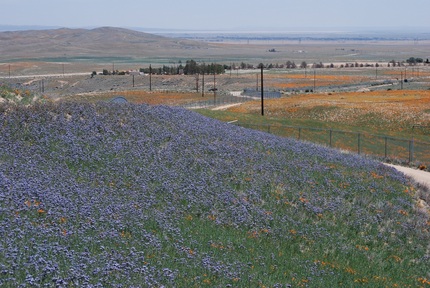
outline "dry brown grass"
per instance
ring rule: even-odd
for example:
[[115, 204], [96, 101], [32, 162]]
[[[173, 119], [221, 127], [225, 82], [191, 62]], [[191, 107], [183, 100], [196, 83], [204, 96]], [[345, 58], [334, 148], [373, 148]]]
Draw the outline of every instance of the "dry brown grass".
[[[373, 129], [383, 129], [397, 132], [411, 129], [413, 125], [418, 125], [430, 126], [430, 91], [404, 90], [398, 91], [345, 92], [333, 93], [296, 95], [289, 97], [277, 99], [265, 100], [265, 113], [271, 117], [286, 119], [303, 119], [319, 121], [330, 123], [336, 123], [353, 126], [361, 126]], [[238, 106], [229, 108], [228, 111], [236, 113], [254, 113], [260, 110], [260, 102], [249, 102]]]

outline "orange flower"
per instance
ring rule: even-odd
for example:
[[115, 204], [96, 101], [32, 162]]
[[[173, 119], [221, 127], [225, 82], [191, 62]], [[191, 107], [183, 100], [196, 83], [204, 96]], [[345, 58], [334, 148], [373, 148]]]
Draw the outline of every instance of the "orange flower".
[[418, 282], [422, 283], [420, 284], [425, 284], [430, 285], [430, 280], [428, 280], [425, 278], [418, 278]]
[[392, 258], [396, 261], [394, 262], [401, 262], [401, 258], [399, 256], [393, 255], [387, 258]]
[[403, 215], [406, 216], [408, 215], [408, 212], [403, 210], [399, 210], [398, 212]]
[[303, 203], [308, 203], [309, 201], [309, 200], [303, 197], [300, 197], [299, 200], [300, 201]]
[[248, 238], [258, 238], [259, 234], [257, 231], [248, 231], [247, 234], [248, 234]]
[[216, 216], [212, 215], [208, 215], [208, 219], [212, 220], [212, 221], [216, 220]]
[[382, 176], [374, 172], [371, 172], [372, 177], [375, 179], [381, 179], [385, 177], [383, 176]]

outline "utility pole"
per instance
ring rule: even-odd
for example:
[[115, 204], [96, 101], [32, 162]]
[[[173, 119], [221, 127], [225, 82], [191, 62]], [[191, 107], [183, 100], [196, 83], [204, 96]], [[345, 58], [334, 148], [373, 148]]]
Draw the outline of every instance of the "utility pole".
[[198, 94], [199, 91], [199, 73], [197, 73], [196, 76], [196, 90]]
[[205, 78], [204, 80], [205, 72], [205, 64], [203, 64], [203, 68], [202, 81], [202, 97], [204, 97], [205, 87], [204, 88], [205, 82], [204, 84]]
[[150, 84], [150, 91], [152, 91], [152, 68], [151, 63], [149, 69]]
[[263, 64], [261, 64], [261, 115], [264, 116], [264, 89], [263, 72]]
[[314, 76], [313, 87], [313, 91], [315, 94], [316, 84], [316, 71], [314, 68]]
[[216, 75], [215, 66], [214, 69], [214, 82], [213, 86], [214, 98], [214, 105], [216, 105], [216, 88], [217, 90], [216, 85]]
[[403, 90], [403, 72], [401, 72], [401, 90]]

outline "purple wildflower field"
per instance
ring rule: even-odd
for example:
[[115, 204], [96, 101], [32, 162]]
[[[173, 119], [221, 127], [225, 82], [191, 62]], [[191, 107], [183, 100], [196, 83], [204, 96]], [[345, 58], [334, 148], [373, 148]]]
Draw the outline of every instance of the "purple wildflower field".
[[301, 287], [352, 286], [360, 284], [374, 286], [423, 287], [430, 284], [429, 215], [417, 208], [415, 203], [416, 187], [399, 172], [367, 158], [239, 127], [208, 118], [184, 109], [172, 107], [108, 103], [88, 104], [66, 103], [47, 103], [28, 107], [2, 106], [0, 116], [0, 287]]

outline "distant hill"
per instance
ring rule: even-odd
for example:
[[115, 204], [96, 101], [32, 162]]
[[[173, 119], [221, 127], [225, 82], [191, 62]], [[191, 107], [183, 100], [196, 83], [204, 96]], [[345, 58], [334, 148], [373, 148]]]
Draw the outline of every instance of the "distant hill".
[[45, 30], [34, 30], [18, 31], [0, 32], [0, 60], [7, 60], [45, 58], [61, 58], [65, 57], [69, 58], [80, 57], [107, 57], [111, 56], [122, 57], [139, 57], [158, 56], [187, 55], [191, 51], [208, 49], [208, 44], [190, 40], [175, 39], [121, 28], [107, 27], [92, 29], [70, 29], [66, 28]]

